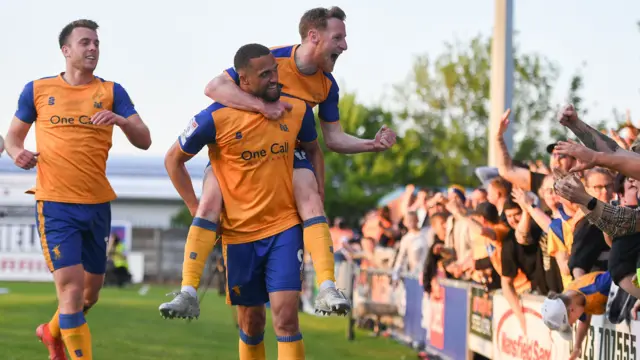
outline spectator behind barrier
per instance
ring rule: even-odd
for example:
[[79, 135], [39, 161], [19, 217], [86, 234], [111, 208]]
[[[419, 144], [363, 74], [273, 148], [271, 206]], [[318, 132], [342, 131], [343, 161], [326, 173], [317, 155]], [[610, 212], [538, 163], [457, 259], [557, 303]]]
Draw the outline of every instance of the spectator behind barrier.
[[[592, 224], [586, 218], [582, 218], [575, 226], [573, 234], [573, 243], [568, 265], [573, 276], [576, 279], [589, 272], [598, 271], [606, 271], [608, 267], [609, 252], [612, 240], [609, 236], [605, 236], [602, 231]], [[584, 177], [585, 188], [590, 195], [604, 202], [610, 202], [613, 198], [613, 191], [614, 189], [613, 178], [608, 170], [601, 168], [595, 168], [585, 172]]]

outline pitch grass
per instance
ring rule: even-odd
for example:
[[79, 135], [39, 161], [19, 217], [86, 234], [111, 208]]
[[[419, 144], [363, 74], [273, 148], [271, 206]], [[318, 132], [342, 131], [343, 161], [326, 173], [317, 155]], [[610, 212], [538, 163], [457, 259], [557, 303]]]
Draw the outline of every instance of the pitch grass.
[[[137, 286], [125, 289], [106, 288], [102, 291], [100, 301], [90, 312], [87, 317], [92, 333], [94, 359], [142, 360], [173, 359], [189, 360], [220, 359], [237, 359], [238, 336], [233, 321], [230, 308], [225, 305], [223, 298], [211, 290], [206, 295], [201, 306], [201, 318], [188, 324], [185, 320], [164, 320], [159, 316], [158, 305], [168, 299], [165, 294], [175, 289], [164, 286], [152, 287], [146, 295], [139, 295]], [[36, 326], [50, 319], [56, 307], [55, 291], [52, 283], [24, 283], [0, 282], [0, 288], [9, 288], [9, 294], [0, 295], [0, 360], [22, 360], [47, 359], [46, 349], [35, 337]], [[411, 359], [417, 357], [413, 351], [388, 339], [370, 337], [367, 332], [358, 331], [354, 342], [346, 341], [346, 319], [342, 317], [321, 318], [301, 313], [301, 327], [305, 343], [307, 360], [378, 359]], [[265, 337], [268, 359], [277, 359], [277, 346], [269, 315]]]

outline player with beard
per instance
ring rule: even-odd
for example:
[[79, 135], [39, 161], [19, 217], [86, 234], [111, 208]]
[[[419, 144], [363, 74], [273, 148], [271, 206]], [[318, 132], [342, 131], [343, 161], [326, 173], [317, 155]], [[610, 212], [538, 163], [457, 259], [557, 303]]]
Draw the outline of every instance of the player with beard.
[[[341, 153], [354, 153], [382, 151], [392, 146], [397, 138], [393, 131], [383, 126], [373, 139], [360, 139], [344, 133], [339, 121], [339, 87], [331, 73], [339, 56], [347, 49], [344, 11], [338, 7], [311, 9], [302, 16], [299, 26], [301, 44], [270, 49], [278, 64], [279, 80], [283, 92], [302, 100], [313, 107], [318, 106], [325, 143], [330, 150]], [[352, 308], [349, 302], [335, 286], [334, 265], [332, 242], [323, 206], [324, 182], [324, 160], [319, 148], [312, 153], [296, 147], [294, 163], [294, 193], [299, 214], [304, 222], [304, 241], [306, 249], [311, 255], [319, 286], [319, 291], [315, 304], [316, 312], [345, 314]], [[200, 313], [196, 292], [205, 266], [205, 262], [214, 245], [216, 232], [204, 230], [193, 224], [189, 231], [185, 247], [182, 280], [182, 289], [173, 300], [160, 306], [161, 314], [171, 317], [194, 317]], [[269, 102], [240, 89], [240, 79], [236, 69], [230, 68], [209, 83], [205, 92], [211, 99], [232, 108], [260, 113], [270, 120], [279, 120], [291, 107], [286, 101]], [[185, 203], [193, 215], [196, 208], [204, 208], [213, 218], [218, 219], [222, 206], [222, 196], [214, 174], [207, 174], [199, 206], [196, 197]]]
[[[234, 63], [242, 90], [267, 102], [280, 101], [288, 103], [290, 110], [277, 121], [270, 121], [261, 114], [232, 108], [215, 102], [193, 118], [184, 132], [166, 155], [165, 164], [172, 182], [185, 201], [197, 201], [190, 177], [184, 164], [208, 145], [212, 171], [216, 175], [225, 205], [221, 215], [225, 230], [222, 235], [224, 260], [227, 268], [227, 299], [229, 304], [237, 306], [240, 331], [239, 351], [241, 360], [265, 358], [263, 338], [265, 323], [265, 303], [270, 302], [278, 345], [279, 358], [304, 359], [304, 347], [298, 325], [297, 309], [302, 282], [303, 231], [294, 198], [293, 179], [294, 146], [298, 140], [301, 147], [313, 151], [317, 146], [314, 114], [311, 107], [301, 100], [280, 94], [277, 61], [268, 48], [257, 44], [249, 44], [240, 48], [235, 56]], [[217, 219], [208, 214], [206, 203], [200, 202], [195, 212], [193, 226], [212, 232], [217, 232]]]
[[[6, 150], [17, 166], [26, 170], [37, 166], [35, 194], [37, 215], [36, 220], [45, 261], [53, 275], [58, 297], [58, 310], [49, 322], [38, 327], [36, 334], [49, 350], [50, 359], [58, 360], [65, 359], [63, 341], [72, 359], [92, 360], [91, 335], [84, 316], [87, 310], [95, 304], [104, 281], [107, 259], [107, 241], [111, 227], [111, 215], [110, 202], [117, 198], [106, 176], [106, 164], [115, 126], [119, 127], [134, 146], [146, 150], [151, 146], [150, 132], [138, 114], [126, 91], [120, 84], [94, 76], [100, 53], [96, 22], [89, 20], [77, 20], [65, 26], [59, 36], [59, 45], [66, 61], [66, 71], [58, 75], [29, 82], [24, 88], [20, 96], [17, 109], [6, 138]], [[36, 153], [24, 148], [24, 140], [34, 123], [37, 142]]]

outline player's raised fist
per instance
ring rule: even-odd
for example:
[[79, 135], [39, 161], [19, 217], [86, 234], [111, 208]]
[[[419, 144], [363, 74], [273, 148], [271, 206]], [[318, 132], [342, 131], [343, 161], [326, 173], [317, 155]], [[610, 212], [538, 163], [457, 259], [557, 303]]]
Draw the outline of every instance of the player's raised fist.
[[576, 122], [578, 119], [577, 113], [573, 105], [572, 104], [568, 104], [563, 107], [560, 112], [558, 116], [558, 120], [563, 126], [567, 126], [571, 124]]
[[396, 133], [385, 125], [383, 125], [376, 135], [374, 141], [374, 151], [382, 151], [387, 149], [393, 146], [396, 142]]
[[39, 153], [37, 152], [32, 152], [23, 148], [14, 158], [14, 163], [19, 167], [25, 170], [28, 170], [36, 166]]
[[273, 102], [264, 102], [263, 107], [260, 112], [269, 120], [276, 120], [282, 117], [286, 111], [290, 111], [292, 109], [292, 105], [286, 102], [278, 101]]

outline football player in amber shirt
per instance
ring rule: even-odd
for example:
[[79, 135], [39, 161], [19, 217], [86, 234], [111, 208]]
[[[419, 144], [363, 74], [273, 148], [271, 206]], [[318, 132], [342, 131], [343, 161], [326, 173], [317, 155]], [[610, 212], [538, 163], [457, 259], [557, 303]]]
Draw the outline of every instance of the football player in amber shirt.
[[[299, 27], [302, 40], [300, 45], [279, 47], [271, 50], [279, 67], [279, 81], [285, 93], [303, 100], [313, 107], [319, 104], [319, 112], [325, 141], [329, 149], [342, 153], [359, 153], [385, 150], [394, 144], [396, 135], [392, 130], [383, 127], [372, 140], [359, 139], [344, 133], [339, 123], [339, 91], [337, 83], [331, 74], [338, 57], [347, 49], [345, 23], [346, 15], [339, 7], [311, 9], [302, 16]], [[321, 151], [317, 148], [312, 155], [298, 148], [295, 152], [294, 171], [294, 193], [299, 214], [308, 226], [304, 227], [305, 248], [311, 254], [319, 290], [315, 305], [316, 312], [345, 314], [351, 307], [348, 300], [335, 288], [334, 263], [332, 242], [323, 208], [324, 180], [324, 162]], [[215, 101], [233, 108], [261, 113], [270, 120], [278, 120], [291, 106], [285, 101], [267, 102], [240, 89], [237, 70], [229, 69], [208, 83], [205, 94]], [[204, 260], [213, 249], [214, 239], [198, 242], [190, 229], [185, 248], [182, 279], [182, 291], [170, 302], [165, 304], [181, 315], [182, 303], [197, 295], [196, 291], [205, 265]], [[200, 201], [209, 205], [208, 211], [219, 216], [222, 205], [222, 195], [214, 175], [207, 174], [204, 180], [203, 194]], [[193, 214], [197, 206], [195, 201], [187, 204]]]
[[[219, 183], [225, 205], [222, 215], [223, 233], [223, 253], [227, 270], [227, 287], [228, 303], [238, 306], [240, 333], [239, 347], [241, 360], [265, 358], [263, 338], [265, 323], [265, 303], [270, 302], [274, 320], [274, 329], [277, 336], [279, 359], [304, 359], [304, 347], [298, 327], [297, 308], [302, 279], [301, 275], [303, 256], [303, 233], [293, 194], [293, 178], [294, 146], [298, 140], [303, 148], [314, 149], [316, 140], [315, 120], [311, 107], [301, 100], [291, 97], [280, 97], [277, 62], [267, 47], [256, 44], [249, 44], [239, 48], [233, 63], [240, 75], [242, 90], [269, 101], [282, 101], [290, 104], [290, 110], [277, 121], [270, 121], [261, 114], [232, 108], [215, 102], [194, 117], [185, 131], [166, 155], [165, 162], [170, 177], [178, 192], [186, 199], [195, 199], [195, 193], [184, 164], [204, 147], [208, 145], [211, 165]], [[192, 227], [202, 240], [214, 237], [217, 229], [217, 218], [207, 217], [206, 206], [198, 206]], [[160, 311], [170, 316], [173, 308], [161, 305]]]
[[[16, 165], [26, 170], [37, 167], [37, 175], [35, 191], [37, 214], [36, 219], [45, 261], [53, 273], [60, 307], [49, 323], [39, 325], [37, 335], [47, 347], [52, 359], [65, 359], [63, 341], [72, 359], [92, 360], [91, 337], [84, 315], [96, 301], [104, 280], [106, 265], [106, 248], [111, 226], [110, 203], [116, 196], [106, 176], [106, 162], [111, 145], [114, 126], [120, 127], [134, 146], [147, 150], [151, 143], [149, 131], [137, 113], [127, 93], [120, 84], [93, 76], [99, 57], [98, 25], [92, 20], [77, 20], [64, 27], [59, 36], [59, 44], [66, 61], [66, 70], [60, 75], [28, 82], [20, 95], [17, 109], [6, 138], [7, 152]], [[24, 140], [34, 123], [36, 134], [36, 152], [24, 149]]]

